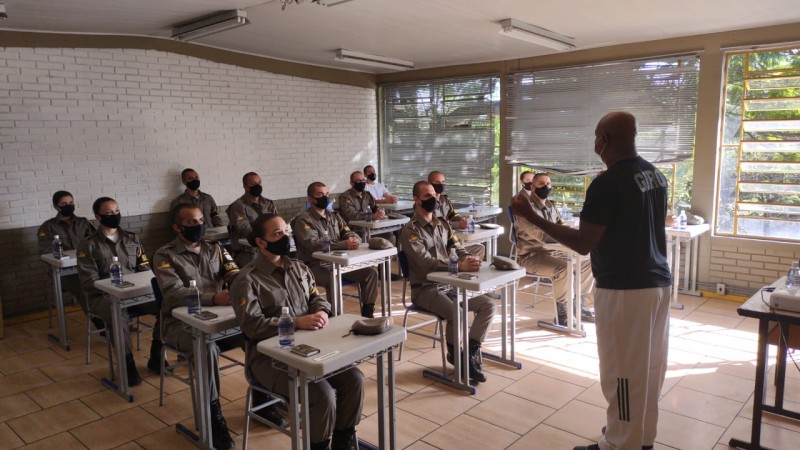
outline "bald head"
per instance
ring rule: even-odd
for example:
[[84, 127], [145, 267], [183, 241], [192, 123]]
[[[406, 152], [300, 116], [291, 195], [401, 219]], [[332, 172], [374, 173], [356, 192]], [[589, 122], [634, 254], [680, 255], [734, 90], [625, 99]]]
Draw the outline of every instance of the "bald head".
[[637, 132], [636, 121], [635, 117], [630, 113], [623, 111], [615, 111], [607, 114], [601, 118], [597, 125], [595, 132], [595, 151], [601, 158], [606, 165], [610, 165], [619, 160], [636, 156], [635, 140]]

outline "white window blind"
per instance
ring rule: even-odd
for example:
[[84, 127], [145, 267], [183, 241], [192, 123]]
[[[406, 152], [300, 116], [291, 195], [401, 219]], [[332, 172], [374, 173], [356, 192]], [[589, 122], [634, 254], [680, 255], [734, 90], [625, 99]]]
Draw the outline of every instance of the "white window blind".
[[594, 131], [598, 120], [606, 113], [617, 110], [624, 110], [636, 115], [638, 125], [637, 148], [641, 156], [656, 164], [683, 160], [693, 156], [699, 61], [694, 55], [639, 61], [516, 73], [509, 77], [507, 93], [508, 107], [506, 120], [509, 148], [506, 163], [513, 165], [523, 165], [550, 172], [575, 174], [592, 173], [603, 167], [599, 157], [593, 153]]
[[498, 123], [499, 77], [489, 76], [479, 78], [438, 80], [388, 85], [382, 87], [383, 130], [382, 135], [382, 179], [393, 194], [410, 200], [413, 183], [426, 179], [429, 172], [436, 169], [445, 173], [447, 181], [446, 193], [453, 202], [468, 202], [472, 196], [479, 205], [489, 203], [492, 197], [497, 150], [496, 128]]

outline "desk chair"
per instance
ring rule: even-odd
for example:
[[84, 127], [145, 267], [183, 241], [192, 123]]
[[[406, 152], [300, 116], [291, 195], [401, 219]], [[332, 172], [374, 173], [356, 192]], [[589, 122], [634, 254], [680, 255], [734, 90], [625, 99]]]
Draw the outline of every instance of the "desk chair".
[[[444, 318], [433, 313], [406, 300], [406, 293], [409, 276], [409, 269], [407, 257], [404, 251], [400, 250], [397, 254], [398, 262], [403, 279], [402, 298], [403, 304], [406, 310], [404, 314], [403, 325], [406, 329], [408, 333], [432, 339], [434, 349], [438, 340], [440, 342], [443, 373], [446, 373], [446, 364], [444, 326]], [[408, 317], [411, 312], [431, 317], [432, 318], [423, 322], [407, 327]], [[417, 330], [433, 323], [435, 323], [435, 328], [432, 334]], [[398, 362], [402, 357], [404, 343], [401, 343], [398, 353]]]
[[[90, 306], [87, 303], [87, 310], [86, 319], [87, 323], [86, 344], [86, 364], [90, 365], [91, 345], [91, 340], [92, 336], [98, 337], [101, 341], [105, 342], [107, 349], [107, 356], [109, 367], [109, 372], [113, 378], [114, 374], [111, 341], [108, 335], [110, 331], [101, 317], [92, 313]], [[102, 326], [97, 325], [102, 324]]]
[[[245, 367], [244, 372], [248, 385], [245, 401], [245, 421], [244, 425], [242, 447], [246, 450], [248, 446], [248, 438], [250, 422], [251, 418], [264, 425], [274, 429], [292, 438], [294, 431], [289, 428], [288, 420], [282, 424], [270, 421], [258, 414], [261, 410], [278, 405], [284, 410], [288, 410], [288, 399], [267, 389], [259, 383], [255, 378], [251, 377], [249, 370]], [[260, 404], [253, 404], [254, 399], [253, 392], [255, 391], [260, 393], [268, 399]]]
[[[518, 290], [524, 290], [533, 287], [533, 299], [530, 306], [535, 307], [536, 300], [540, 297], [555, 299], [553, 284], [551, 279], [526, 270], [526, 277], [532, 278], [532, 281], [528, 284], [518, 287]], [[519, 263], [519, 256], [517, 252], [517, 240], [515, 218], [511, 205], [507, 208], [511, 226], [510, 229], [509, 238], [511, 245], [510, 257]], [[540, 287], [544, 287], [548, 290], [544, 293], [539, 292]], [[555, 301], [554, 302], [555, 309]]]

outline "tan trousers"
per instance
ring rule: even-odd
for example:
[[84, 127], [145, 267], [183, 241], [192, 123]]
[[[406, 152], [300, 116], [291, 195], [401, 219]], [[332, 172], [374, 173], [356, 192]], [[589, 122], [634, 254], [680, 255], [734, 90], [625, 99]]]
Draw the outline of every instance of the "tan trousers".
[[[369, 304], [374, 305], [378, 294], [378, 271], [373, 267], [369, 267], [361, 269], [343, 274], [342, 279], [350, 281], [359, 284], [360, 290], [360, 304], [365, 305]], [[331, 276], [331, 272], [329, 268], [314, 261], [309, 267], [313, 275], [317, 285], [324, 287], [326, 290], [326, 294], [330, 292]], [[333, 303], [333, 299], [329, 298], [329, 302]]]
[[[412, 290], [412, 302], [416, 305], [425, 309], [446, 319], [446, 342], [452, 345], [455, 341], [452, 322], [459, 319], [455, 316], [452, 297], [440, 291], [435, 284], [430, 284]], [[485, 339], [493, 320], [496, 308], [494, 301], [485, 295], [481, 295], [468, 300], [468, 310], [474, 312], [474, 318], [469, 331], [469, 339], [481, 342]]]
[[[519, 262], [527, 271], [552, 280], [555, 299], [557, 303], [565, 303], [568, 291], [568, 275], [567, 273], [568, 261], [562, 258], [557, 257], [547, 252], [538, 252], [520, 256]], [[584, 297], [591, 293], [594, 280], [591, 270], [591, 264], [589, 260], [582, 260], [580, 265], [581, 275], [581, 292]]]

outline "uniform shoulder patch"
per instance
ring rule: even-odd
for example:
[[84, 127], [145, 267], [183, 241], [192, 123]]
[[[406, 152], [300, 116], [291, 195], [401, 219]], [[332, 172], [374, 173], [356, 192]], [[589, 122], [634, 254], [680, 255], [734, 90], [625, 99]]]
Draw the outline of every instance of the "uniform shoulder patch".
[[413, 233], [409, 236], [408, 240], [409, 242], [413, 242], [418, 240], [420, 239], [418, 234], [414, 233]]
[[38, 235], [40, 239], [41, 238], [47, 237], [46, 236], [46, 232], [44, 231], [40, 231]]
[[245, 219], [245, 216], [240, 214], [236, 216], [236, 221], [240, 221]]
[[156, 268], [159, 269], [167, 269], [172, 268], [172, 267], [169, 261], [167, 260], [165, 260], [158, 264]]
[[82, 251], [77, 253], [77, 258], [84, 258], [88, 256], [86, 252]]
[[238, 305], [239, 307], [243, 307], [246, 303], [247, 302], [247, 298], [245, 297], [243, 297], [238, 300]]

